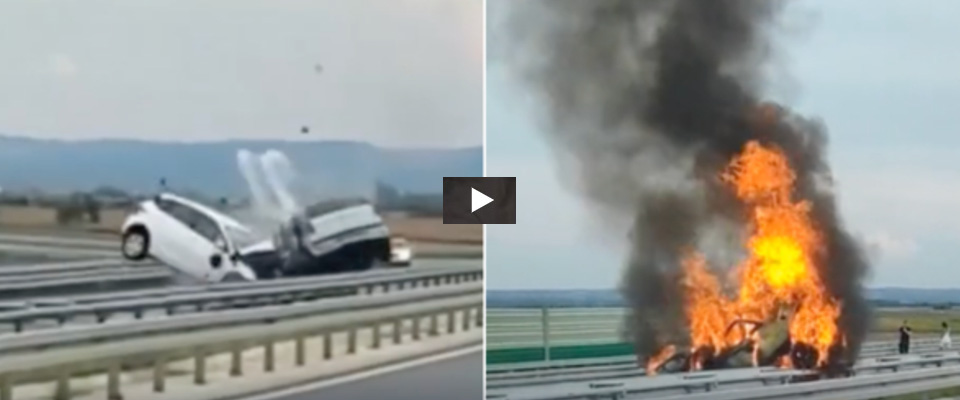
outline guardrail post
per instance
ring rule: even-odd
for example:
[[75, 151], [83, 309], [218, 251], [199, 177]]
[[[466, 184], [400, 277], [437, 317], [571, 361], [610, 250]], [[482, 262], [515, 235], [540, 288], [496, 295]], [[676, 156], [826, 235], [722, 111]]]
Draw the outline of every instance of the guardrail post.
[[24, 321], [18, 319], [14, 321], [13, 320], [14, 330], [17, 333], [21, 333], [23, 330]]
[[404, 290], [406, 285], [406, 283], [405, 281], [401, 281], [397, 283], [397, 289], [400, 290]]
[[348, 343], [347, 354], [355, 354], [357, 345], [357, 331], [354, 327], [348, 331]]
[[472, 322], [471, 313], [472, 309], [471, 307], [467, 307], [462, 310], [461, 330], [466, 331], [470, 330]]
[[194, 350], [194, 383], [198, 385], [202, 385], [206, 383], [205, 375], [206, 355], [205, 350], [198, 348]]
[[428, 277], [428, 279], [424, 279], [422, 280], [424, 289], [425, 288], [429, 288], [431, 285], [431, 281]]
[[166, 360], [162, 357], [155, 360], [154, 369], [153, 384], [154, 392], [164, 392], [165, 388], [166, 366]]
[[398, 319], [394, 321], [393, 328], [393, 344], [402, 344], [402, 337], [403, 319]]
[[302, 366], [305, 364], [306, 356], [306, 349], [305, 336], [302, 335], [295, 338], [295, 348], [296, 366]]
[[120, 378], [121, 366], [120, 362], [112, 362], [108, 368], [107, 385], [107, 396], [108, 400], [122, 400], [122, 395], [120, 391]]
[[386, 293], [390, 292], [390, 283], [384, 283], [382, 286], [382, 293]]
[[549, 337], [550, 333], [549, 322], [549, 309], [545, 307], [541, 308], [542, 330], [542, 338], [544, 351], [544, 355], [545, 361], [550, 361], [550, 342]]
[[55, 392], [54, 399], [57, 400], [69, 400], [70, 396], [70, 374], [66, 367], [61, 367], [61, 371], [58, 371], [58, 375]]
[[438, 318], [439, 318], [437, 313], [432, 313], [430, 316], [430, 326], [429, 335], [431, 336], [435, 336], [439, 334], [439, 323]]
[[243, 349], [238, 343], [233, 349], [231, 353], [231, 365], [230, 376], [241, 376], [243, 372], [242, 365], [242, 357]]
[[272, 372], [274, 369], [274, 360], [275, 362], [274, 353], [274, 343], [271, 339], [264, 344], [264, 372]]
[[447, 314], [447, 333], [451, 334], [455, 333], [456, 311], [454, 310], [450, 310]]
[[483, 327], [484, 325], [484, 316], [483, 312], [484, 310], [482, 305], [476, 307], [476, 312], [475, 316], [476, 320], [475, 322], [477, 327]]
[[420, 334], [422, 319], [420, 315], [416, 315], [411, 319], [412, 325], [412, 329], [411, 336], [414, 341], [420, 340]]
[[379, 321], [375, 322], [372, 328], [372, 342], [371, 346], [374, 350], [380, 348], [381, 336], [381, 325]]
[[13, 386], [13, 382], [12, 377], [8, 375], [3, 375], [5, 376], [0, 376], [0, 400], [13, 400], [12, 393]]
[[324, 340], [323, 347], [324, 345], [323, 354], [324, 359], [328, 359], [332, 358], [332, 332], [326, 332], [323, 339]]

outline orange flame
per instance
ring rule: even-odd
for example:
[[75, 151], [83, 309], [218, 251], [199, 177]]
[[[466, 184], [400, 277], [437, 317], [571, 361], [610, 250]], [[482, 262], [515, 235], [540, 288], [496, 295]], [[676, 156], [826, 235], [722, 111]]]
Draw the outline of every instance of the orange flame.
[[652, 376], [656, 375], [656, 371], [664, 362], [675, 354], [676, 348], [672, 345], [668, 345], [662, 349], [656, 354], [654, 356], [650, 357], [647, 363], [646, 370], [648, 376]]
[[[829, 348], [841, 338], [836, 323], [841, 307], [839, 302], [829, 296], [815, 263], [816, 255], [823, 250], [823, 241], [810, 216], [811, 204], [806, 201], [793, 201], [793, 188], [796, 177], [785, 156], [779, 149], [749, 142], [721, 176], [723, 181], [731, 185], [735, 193], [748, 208], [750, 218], [749, 227], [751, 235], [746, 244], [749, 255], [735, 270], [740, 290], [734, 298], [725, 296], [720, 280], [711, 273], [704, 258], [695, 252], [688, 255], [683, 262], [686, 316], [689, 324], [691, 343], [695, 349], [712, 348], [716, 352], [739, 342], [744, 336], [745, 331], [730, 329], [737, 319], [768, 321], [776, 316], [781, 306], [788, 305], [795, 310], [789, 324], [790, 339], [794, 343], [806, 343], [818, 351], [818, 365], [826, 362]], [[780, 365], [790, 364], [781, 360]]]

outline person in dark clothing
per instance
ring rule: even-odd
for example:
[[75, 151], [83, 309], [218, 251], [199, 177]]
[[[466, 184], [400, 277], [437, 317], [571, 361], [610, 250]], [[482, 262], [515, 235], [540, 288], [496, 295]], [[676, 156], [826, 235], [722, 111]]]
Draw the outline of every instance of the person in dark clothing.
[[910, 337], [912, 333], [912, 329], [908, 325], [906, 320], [904, 320], [903, 323], [899, 329], [900, 338], [899, 341], [899, 354], [905, 354], [909, 353]]

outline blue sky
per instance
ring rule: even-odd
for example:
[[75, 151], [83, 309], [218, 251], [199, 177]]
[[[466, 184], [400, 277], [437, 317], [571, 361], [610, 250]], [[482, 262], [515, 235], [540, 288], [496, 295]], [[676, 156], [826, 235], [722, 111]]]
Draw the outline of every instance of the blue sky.
[[[870, 249], [873, 268], [869, 286], [960, 287], [960, 31], [954, 16], [960, 15], [960, 2], [872, 0], [798, 1], [788, 11], [787, 22], [804, 28], [806, 33], [782, 39], [780, 64], [789, 74], [770, 88], [769, 96], [809, 116], [822, 118], [830, 132], [829, 157], [837, 182], [840, 205], [846, 224]], [[490, 57], [487, 68], [487, 175], [518, 177], [517, 225], [488, 225], [487, 280], [489, 289], [548, 288], [612, 288], [618, 284], [625, 250], [621, 236], [598, 227], [587, 205], [565, 184], [553, 153], [542, 136], [531, 98], [522, 85], [513, 81], [498, 59]], [[488, 54], [495, 54], [498, 45], [496, 4], [492, 4], [488, 16]]]

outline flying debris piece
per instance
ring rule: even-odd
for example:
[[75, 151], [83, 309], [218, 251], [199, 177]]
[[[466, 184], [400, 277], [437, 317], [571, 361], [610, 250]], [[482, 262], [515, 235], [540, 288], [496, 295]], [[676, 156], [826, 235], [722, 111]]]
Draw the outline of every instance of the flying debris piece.
[[307, 126], [302, 126], [301, 129], [301, 133], [304, 134], [308, 134], [309, 132], [309, 127]]

